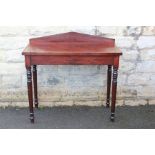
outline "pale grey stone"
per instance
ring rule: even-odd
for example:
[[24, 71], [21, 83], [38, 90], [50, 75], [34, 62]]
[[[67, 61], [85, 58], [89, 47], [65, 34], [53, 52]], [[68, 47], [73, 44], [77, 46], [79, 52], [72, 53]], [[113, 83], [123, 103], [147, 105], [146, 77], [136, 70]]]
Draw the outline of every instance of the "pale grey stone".
[[151, 35], [155, 35], [155, 26], [144, 26], [143, 29], [143, 31], [142, 35], [148, 35], [146, 36]]
[[0, 37], [0, 49], [7, 50], [13, 50], [18, 49], [18, 51], [22, 53], [23, 49], [26, 47], [29, 41], [29, 37]]
[[139, 52], [136, 50], [127, 49], [123, 49], [121, 50], [123, 54], [122, 57], [123, 60], [132, 61], [136, 61], [138, 57]]
[[51, 35], [59, 33], [65, 33], [70, 31], [74, 31], [82, 33], [93, 34], [94, 34], [95, 27], [93, 26], [53, 26], [43, 27], [37, 26], [39, 27], [30, 27], [29, 30], [29, 34], [35, 36]]
[[155, 90], [155, 86], [144, 86], [146, 87], [142, 86], [137, 86], [137, 96], [140, 97], [151, 98], [155, 96], [154, 94]]
[[25, 64], [23, 63], [17, 63], [19, 64], [13, 63], [0, 63], [0, 75], [8, 75], [9, 77], [10, 73], [12, 76], [13, 74], [18, 75], [26, 73], [25, 66]]
[[135, 73], [128, 76], [128, 84], [131, 85], [135, 85], [133, 86], [138, 85], [147, 85], [148, 80], [149, 82], [150, 76], [151, 75], [144, 73]]
[[151, 60], [155, 61], [155, 49], [146, 49], [148, 50], [144, 50], [140, 51], [140, 59], [143, 60]]
[[155, 105], [155, 99], [153, 100], [149, 100], [149, 105]]
[[29, 27], [27, 26], [28, 27], [24, 26], [26, 27], [22, 26], [0, 26], [0, 36], [3, 37], [8, 37], [12, 36], [10, 37], [23, 36], [28, 36], [29, 34]]
[[140, 61], [139, 63], [138, 61], [136, 68], [136, 72], [141, 72], [145, 73], [150, 72], [155, 72], [155, 66], [154, 68], [155, 64], [155, 61]]
[[136, 63], [132, 62], [126, 61], [122, 59], [121, 58], [120, 63], [119, 71], [124, 73], [128, 73], [130, 71], [134, 70], [136, 65], [134, 64]]
[[133, 36], [138, 36], [142, 33], [141, 32], [142, 27], [138, 26], [128, 26], [128, 28], [126, 30], [126, 35]]
[[5, 51], [5, 62], [7, 62], [11, 63], [9, 62], [14, 63], [22, 63], [20, 62], [24, 63], [24, 59], [25, 60], [23, 55], [22, 55], [20, 50], [8, 50], [10, 51]]
[[140, 49], [147, 48], [151, 48], [155, 47], [155, 37], [153, 36], [143, 36], [139, 37], [139, 40], [137, 42], [137, 44]]
[[126, 27], [124, 26], [96, 26], [96, 34], [102, 36], [123, 36], [124, 32], [126, 29]]
[[15, 88], [13, 89], [17, 88], [20, 88], [21, 86], [21, 76], [19, 75], [3, 75], [2, 78], [1, 88], [5, 89], [6, 88]]
[[146, 105], [147, 104], [147, 100], [137, 99], [134, 100], [132, 99], [128, 100], [125, 100], [125, 105], [132, 106]]
[[120, 48], [129, 48], [135, 45], [135, 41], [133, 37], [120, 37], [118, 36], [114, 38], [116, 39], [115, 42], [116, 42], [116, 46]]

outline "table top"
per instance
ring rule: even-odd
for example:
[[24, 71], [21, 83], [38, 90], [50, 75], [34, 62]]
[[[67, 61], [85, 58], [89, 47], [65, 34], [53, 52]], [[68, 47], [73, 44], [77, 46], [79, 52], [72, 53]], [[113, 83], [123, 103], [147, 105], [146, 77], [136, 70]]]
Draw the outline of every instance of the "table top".
[[29, 42], [28, 46], [26, 47], [22, 53], [24, 55], [121, 55], [122, 53], [119, 49], [115, 47], [115, 41], [114, 39], [106, 38], [98, 36], [91, 35], [74, 32], [67, 32], [69, 33], [65, 33], [47, 36], [43, 37], [35, 38], [30, 39]]

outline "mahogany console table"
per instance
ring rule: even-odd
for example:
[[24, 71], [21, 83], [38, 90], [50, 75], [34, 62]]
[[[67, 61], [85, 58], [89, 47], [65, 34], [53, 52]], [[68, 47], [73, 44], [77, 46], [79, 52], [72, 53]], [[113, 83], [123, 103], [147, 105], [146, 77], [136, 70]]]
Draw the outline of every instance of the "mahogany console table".
[[[116, 94], [117, 88], [117, 79], [119, 63], [119, 58], [122, 54], [120, 50], [115, 47], [115, 40], [102, 37], [85, 34], [74, 32], [69, 32], [67, 33], [59, 34], [37, 38], [33, 38], [29, 40], [29, 44], [22, 53], [25, 57], [25, 64], [27, 72], [28, 99], [29, 99], [30, 120], [33, 124], [34, 122], [33, 97], [34, 97], [34, 104], [37, 109], [38, 105], [37, 82], [37, 70], [36, 66], [39, 65], [108, 65], [107, 76], [107, 93], [106, 106], [109, 107], [110, 105], [111, 78], [112, 80], [112, 90], [111, 113], [111, 121], [114, 121], [115, 111]], [[32, 75], [33, 73], [33, 83], [32, 80]], [[31, 66], [32, 67], [32, 74], [31, 72]], [[112, 71], [112, 66], [113, 68], [113, 74]], [[34, 91], [34, 96], [33, 94]]]

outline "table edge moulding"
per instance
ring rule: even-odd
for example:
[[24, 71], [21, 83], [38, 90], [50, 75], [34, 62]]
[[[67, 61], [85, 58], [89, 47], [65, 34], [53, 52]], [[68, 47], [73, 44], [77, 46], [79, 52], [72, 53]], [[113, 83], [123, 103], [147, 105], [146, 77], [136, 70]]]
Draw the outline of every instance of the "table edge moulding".
[[[37, 65], [108, 65], [107, 74], [107, 90], [106, 107], [110, 107], [110, 98], [111, 100], [111, 113], [110, 117], [111, 121], [114, 121], [115, 115], [116, 94], [117, 90], [117, 80], [119, 64], [119, 58], [122, 53], [115, 45], [115, 39], [106, 38], [99, 36], [92, 35], [79, 33], [75, 32], [70, 32], [66, 33], [58, 34], [42, 37], [29, 39], [29, 43], [22, 53], [25, 57], [25, 64], [27, 72], [27, 78], [28, 96], [30, 116], [30, 121], [34, 124], [34, 111], [33, 107], [38, 108], [37, 75]], [[112, 85], [112, 94], [111, 91], [111, 83]]]

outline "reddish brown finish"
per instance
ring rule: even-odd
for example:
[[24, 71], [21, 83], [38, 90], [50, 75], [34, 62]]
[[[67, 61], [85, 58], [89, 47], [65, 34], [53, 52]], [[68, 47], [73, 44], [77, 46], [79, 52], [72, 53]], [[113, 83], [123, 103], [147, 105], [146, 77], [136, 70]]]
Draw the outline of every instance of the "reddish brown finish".
[[27, 68], [27, 79], [28, 93], [29, 105], [30, 115], [30, 119], [31, 123], [34, 123], [34, 118], [33, 103], [33, 95], [32, 84], [32, 80], [31, 67], [27, 67], [26, 70]]
[[107, 96], [106, 107], [109, 107], [110, 105], [110, 95], [111, 85], [111, 81], [112, 69], [112, 65], [108, 65], [107, 76]]
[[[117, 79], [117, 70], [119, 66], [119, 56], [122, 55], [121, 51], [117, 48], [115, 46], [115, 40], [113, 39], [104, 38], [99, 36], [96, 36], [74, 32], [69, 32], [67, 33], [59, 34], [43, 37], [30, 39], [29, 45], [26, 47], [22, 54], [25, 55], [25, 62], [26, 68], [28, 68], [32, 66], [41, 65], [107, 65], [112, 66], [114, 67], [112, 87], [112, 98], [111, 115], [111, 119], [114, 120], [115, 104], [116, 97]], [[34, 90], [34, 95], [36, 106], [38, 105], [37, 88], [37, 71], [33, 72]], [[108, 71], [107, 92], [107, 106], [109, 103], [110, 98], [111, 76], [111, 71]], [[29, 99], [29, 103], [33, 102], [32, 101], [31, 96], [33, 95], [31, 91], [31, 84], [29, 84], [28, 89], [30, 93], [28, 93]], [[31, 112], [33, 108], [31, 103], [30, 106], [30, 112]]]
[[37, 86], [37, 69], [36, 65], [33, 65], [33, 81], [34, 95], [34, 104], [37, 109], [38, 107], [38, 99]]

